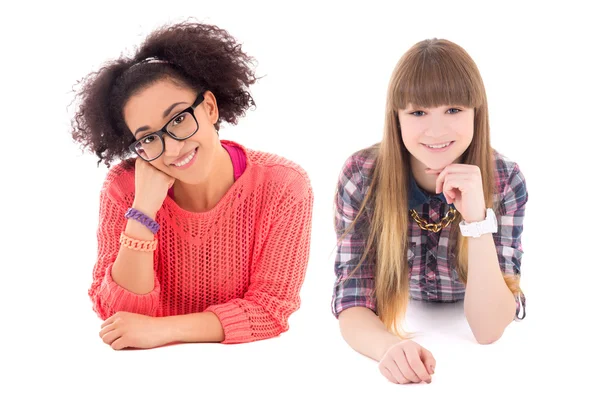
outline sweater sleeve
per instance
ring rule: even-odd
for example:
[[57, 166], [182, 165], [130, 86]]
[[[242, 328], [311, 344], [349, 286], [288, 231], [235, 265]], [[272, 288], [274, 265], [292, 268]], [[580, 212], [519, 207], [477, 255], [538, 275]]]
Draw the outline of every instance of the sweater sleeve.
[[107, 183], [103, 186], [100, 196], [100, 202], [99, 223], [97, 231], [97, 238], [98, 248], [97, 259], [93, 269], [93, 281], [88, 293], [93, 305], [93, 309], [101, 319], [105, 320], [118, 311], [122, 311], [155, 316], [158, 306], [160, 285], [155, 275], [155, 288], [149, 293], [142, 295], [135, 294], [118, 285], [112, 278], [111, 271], [120, 249], [119, 237], [125, 229], [127, 221], [124, 217], [127, 208], [125, 199], [117, 200], [121, 196], [121, 191], [117, 188], [115, 182], [107, 179]]
[[252, 270], [249, 287], [243, 298], [234, 299], [226, 303], [210, 306], [205, 310], [216, 314], [222, 325], [225, 336], [223, 343], [228, 344], [250, 342], [275, 337], [289, 329], [288, 317], [300, 307], [300, 292], [304, 279], [308, 262], [311, 236], [313, 193], [307, 178], [303, 177], [302, 181], [295, 186], [293, 192], [285, 199], [268, 231], [264, 233], [266, 237], [260, 250], [261, 254]]

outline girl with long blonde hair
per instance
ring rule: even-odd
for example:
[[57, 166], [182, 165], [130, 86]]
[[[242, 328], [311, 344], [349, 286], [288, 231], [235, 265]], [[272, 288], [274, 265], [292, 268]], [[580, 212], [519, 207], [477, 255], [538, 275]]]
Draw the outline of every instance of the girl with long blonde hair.
[[462, 47], [445, 39], [429, 39], [415, 44], [402, 56], [393, 72], [388, 89], [382, 142], [356, 152], [348, 158], [339, 177], [335, 202], [335, 226], [338, 242], [335, 264], [336, 281], [332, 301], [332, 312], [339, 320], [342, 336], [354, 350], [377, 361], [382, 374], [393, 383], [431, 382], [436, 362], [431, 352], [416, 343], [402, 326], [409, 301], [448, 302], [464, 301], [465, 315], [477, 343], [488, 344], [498, 340], [511, 321], [523, 319], [525, 315], [525, 298], [519, 284], [522, 254], [521, 240], [525, 207], [528, 197], [524, 175], [517, 164], [491, 147], [487, 100], [484, 85], [476, 64]]

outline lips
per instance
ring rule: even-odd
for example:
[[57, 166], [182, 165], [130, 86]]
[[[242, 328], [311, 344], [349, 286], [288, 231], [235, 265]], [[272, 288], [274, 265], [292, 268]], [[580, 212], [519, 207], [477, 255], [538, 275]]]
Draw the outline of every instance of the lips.
[[447, 142], [441, 144], [446, 146], [441, 147], [429, 147], [432, 145], [428, 145], [421, 143], [420, 145], [424, 147], [422, 148], [428, 151], [426, 152], [433, 153], [442, 153], [448, 151], [452, 148], [455, 142], [451, 141], [452, 142]]
[[448, 142], [443, 142], [431, 144], [422, 143], [426, 146], [442, 146], [446, 147], [454, 142], [452, 141], [446, 141]]
[[198, 148], [196, 147], [188, 152], [178, 159], [169, 164], [172, 165], [174, 165], [183, 161]]

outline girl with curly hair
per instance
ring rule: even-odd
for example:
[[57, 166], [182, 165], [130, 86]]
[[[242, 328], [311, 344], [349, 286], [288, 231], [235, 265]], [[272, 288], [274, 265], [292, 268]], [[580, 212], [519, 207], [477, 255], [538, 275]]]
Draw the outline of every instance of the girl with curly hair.
[[[205, 342], [240, 343], [272, 338], [288, 330], [288, 318], [300, 305], [299, 293], [304, 279], [309, 255], [313, 193], [307, 174], [300, 166], [277, 155], [250, 149], [238, 143], [219, 139], [218, 129], [223, 121], [235, 125], [254, 101], [247, 88], [257, 80], [251, 66], [252, 60], [230, 34], [216, 26], [187, 22], [159, 28], [148, 36], [132, 58], [119, 58], [87, 76], [77, 94], [80, 104], [72, 123], [74, 140], [95, 153], [109, 168], [100, 193], [100, 210], [97, 234], [98, 252], [89, 293], [95, 313], [105, 322], [101, 325], [100, 338], [114, 349], [155, 347], [176, 342]], [[111, 167], [112, 160], [120, 161]]]
[[448, 40], [433, 39], [419, 42], [410, 48], [398, 62], [389, 82], [383, 139], [380, 143], [357, 151], [348, 158], [339, 177], [335, 206], [335, 226], [339, 241], [335, 263], [336, 281], [332, 298], [332, 313], [338, 318], [343, 337], [354, 350], [379, 362], [380, 372], [392, 383], [431, 382], [436, 362], [431, 352], [412, 340], [412, 336], [402, 326], [409, 299], [427, 302], [464, 302], [464, 312], [475, 339], [479, 344], [497, 341], [511, 321], [525, 318], [525, 298], [519, 285], [522, 254], [521, 236], [528, 194], [524, 176], [517, 163], [491, 147], [487, 100], [484, 85], [476, 64], [463, 48]]

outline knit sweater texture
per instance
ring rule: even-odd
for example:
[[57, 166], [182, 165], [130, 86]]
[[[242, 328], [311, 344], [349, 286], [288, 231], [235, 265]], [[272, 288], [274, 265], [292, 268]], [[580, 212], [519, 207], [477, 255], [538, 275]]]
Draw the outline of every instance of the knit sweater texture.
[[97, 234], [98, 254], [93, 270], [93, 281], [88, 293], [92, 301], [93, 309], [104, 320], [120, 310], [158, 317], [204, 312], [212, 312], [220, 319], [225, 335], [224, 343], [243, 343], [275, 337], [289, 329], [288, 317], [300, 308], [300, 292], [305, 276], [310, 249], [313, 201], [313, 191], [307, 174], [300, 166], [278, 155], [247, 149], [238, 143], [222, 140], [223, 144], [239, 146], [246, 153], [246, 169], [214, 207], [206, 212], [190, 212], [179, 207], [173, 198], [167, 196], [155, 218], [161, 227], [156, 235], [158, 246], [154, 253], [155, 286], [151, 292], [142, 295], [133, 293], [118, 285], [111, 277], [111, 269], [120, 249], [119, 238], [127, 223], [124, 215], [133, 202], [135, 190], [135, 166], [126, 160], [110, 168], [100, 194], [100, 210]]

